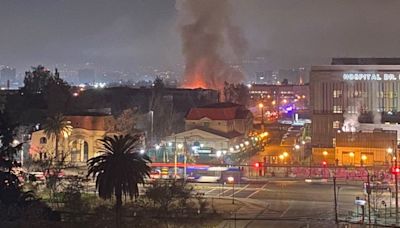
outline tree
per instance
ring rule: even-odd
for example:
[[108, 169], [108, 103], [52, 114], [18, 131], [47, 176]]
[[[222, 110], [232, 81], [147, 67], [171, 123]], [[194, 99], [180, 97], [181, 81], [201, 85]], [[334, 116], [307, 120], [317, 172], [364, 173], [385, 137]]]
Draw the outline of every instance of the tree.
[[225, 102], [230, 102], [239, 104], [244, 105], [246, 106], [248, 102], [249, 98], [249, 95], [248, 88], [246, 85], [242, 84], [231, 84], [227, 82], [225, 82], [224, 85], [224, 89], [223, 91]]
[[123, 111], [117, 118], [115, 122], [115, 130], [118, 132], [125, 134], [129, 134], [133, 135], [138, 133], [139, 131], [136, 127], [137, 120], [138, 116], [137, 114], [137, 110], [131, 109], [131, 108]]
[[151, 186], [147, 188], [146, 193], [146, 197], [152, 201], [153, 203], [159, 210], [158, 212], [164, 214], [174, 209], [180, 209], [182, 210], [186, 208], [187, 202], [191, 195], [193, 191], [193, 187], [188, 185], [187, 186], [187, 182], [174, 180], [171, 181], [157, 180]]
[[[71, 99], [71, 95], [70, 88], [69, 84], [61, 78], [57, 69], [56, 68], [54, 73], [53, 73], [42, 65], [38, 65], [37, 67], [32, 67], [32, 70], [25, 72], [24, 85], [21, 91], [25, 94], [30, 95], [24, 99], [29, 99], [38, 95], [44, 99], [47, 106], [47, 112], [51, 115], [58, 113], [67, 111], [68, 104]], [[41, 106], [40, 102], [35, 104], [29, 104], [29, 106]]]
[[23, 191], [21, 184], [15, 172], [15, 168], [21, 166], [15, 159], [18, 151], [21, 150], [22, 144], [16, 141], [14, 132], [15, 126], [10, 124], [10, 122], [4, 113], [0, 113], [0, 138], [1, 142], [0, 149], [0, 221], [28, 219], [52, 219], [59, 220], [59, 216], [54, 213], [47, 205], [37, 199], [32, 191]]
[[56, 160], [59, 160], [60, 158], [58, 149], [60, 137], [66, 136], [70, 135], [72, 131], [72, 127], [69, 120], [68, 122], [62, 114], [55, 114], [57, 115], [47, 118], [47, 119], [44, 125], [44, 133], [46, 134], [47, 138], [54, 138], [55, 140], [55, 156]]
[[129, 195], [130, 198], [137, 197], [139, 194], [138, 184], [144, 184], [145, 178], [149, 176], [151, 169], [149, 165], [151, 161], [147, 155], [143, 155], [139, 153], [140, 139], [139, 135], [132, 136], [130, 135], [117, 135], [113, 137], [106, 136], [100, 141], [103, 147], [100, 151], [101, 155], [92, 158], [87, 161], [88, 169], [88, 176], [92, 175], [92, 177], [96, 179], [96, 188], [100, 197], [103, 199], [111, 199], [113, 194], [116, 199], [116, 210], [117, 226], [120, 226], [120, 210], [122, 206], [122, 195]]

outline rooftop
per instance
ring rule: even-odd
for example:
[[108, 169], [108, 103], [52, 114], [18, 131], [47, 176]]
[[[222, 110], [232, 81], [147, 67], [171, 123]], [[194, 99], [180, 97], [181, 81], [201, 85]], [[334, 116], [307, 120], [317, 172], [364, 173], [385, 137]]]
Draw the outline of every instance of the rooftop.
[[225, 120], [242, 119], [246, 119], [250, 112], [244, 106], [237, 104], [231, 103], [225, 102], [227, 103], [217, 103], [199, 107], [191, 108], [186, 116], [186, 120], [199, 120], [203, 118], [208, 118], [212, 120]]
[[331, 64], [334, 65], [400, 65], [400, 58], [333, 58]]

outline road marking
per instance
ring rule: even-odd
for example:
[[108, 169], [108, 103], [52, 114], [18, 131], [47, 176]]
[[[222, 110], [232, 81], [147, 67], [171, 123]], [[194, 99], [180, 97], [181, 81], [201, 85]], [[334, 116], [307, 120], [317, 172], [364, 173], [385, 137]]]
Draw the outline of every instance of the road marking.
[[256, 194], [262, 190], [264, 190], [264, 188], [265, 188], [267, 184], [264, 184], [261, 188], [257, 188], [259, 189], [257, 190], [251, 194], [247, 197], [245, 198], [250, 198], [254, 195]]
[[254, 195], [260, 191], [261, 190], [258, 190], [254, 192], [247, 197], [245, 198], [250, 198]]
[[238, 190], [235, 190], [230, 196], [233, 196], [233, 193], [235, 194], [236, 197], [236, 194], [244, 190], [244, 188], [245, 190], [247, 186], [248, 188], [249, 184], [247, 184], [247, 185], [243, 187]]
[[283, 217], [290, 209], [292, 205], [289, 200], [289, 203], [288, 208], [284, 211], [283, 212], [280, 216], [281, 217]]
[[205, 194], [207, 194], [217, 189], [215, 188], [214, 188], [210, 190], [205, 192]]

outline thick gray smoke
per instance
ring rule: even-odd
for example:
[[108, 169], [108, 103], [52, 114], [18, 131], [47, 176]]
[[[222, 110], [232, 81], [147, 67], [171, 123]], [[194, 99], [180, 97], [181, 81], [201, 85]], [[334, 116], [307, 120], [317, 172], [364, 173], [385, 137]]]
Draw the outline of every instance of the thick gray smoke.
[[222, 50], [229, 46], [237, 58], [241, 59], [246, 52], [247, 48], [247, 42], [242, 33], [239, 27], [233, 25], [230, 18], [231, 14], [231, 9], [228, 0], [177, 0], [177, 7], [183, 19], [181, 27], [181, 36], [183, 44], [183, 54], [185, 58], [184, 87], [195, 88], [199, 87], [206, 88], [222, 88], [224, 81], [236, 83], [243, 80], [243, 75], [240, 71], [229, 66], [224, 60], [221, 55]]

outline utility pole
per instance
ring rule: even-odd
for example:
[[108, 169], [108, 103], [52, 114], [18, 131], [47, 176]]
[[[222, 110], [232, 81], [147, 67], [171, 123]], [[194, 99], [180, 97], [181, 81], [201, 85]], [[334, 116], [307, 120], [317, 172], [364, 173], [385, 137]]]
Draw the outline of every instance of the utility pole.
[[367, 195], [368, 199], [367, 197], [368, 203], [368, 219], [370, 225], [371, 223], [371, 212], [370, 197], [371, 192], [370, 179], [369, 173], [367, 169], [366, 168], [367, 174]]
[[398, 171], [397, 173], [398, 167], [398, 162], [397, 164], [398, 154], [397, 146], [396, 144], [394, 148], [395, 150], [395, 158], [396, 156], [395, 163], [395, 198], [396, 196], [395, 203], [395, 207], [396, 207], [395, 211], [396, 215], [395, 214], [396, 222], [396, 226], [398, 223], [398, 211], [399, 207], [398, 200]]
[[338, 218], [337, 203], [337, 199], [336, 184], [336, 176], [333, 176], [333, 180], [334, 194], [334, 205], [335, 219], [335, 223], [338, 224]]

